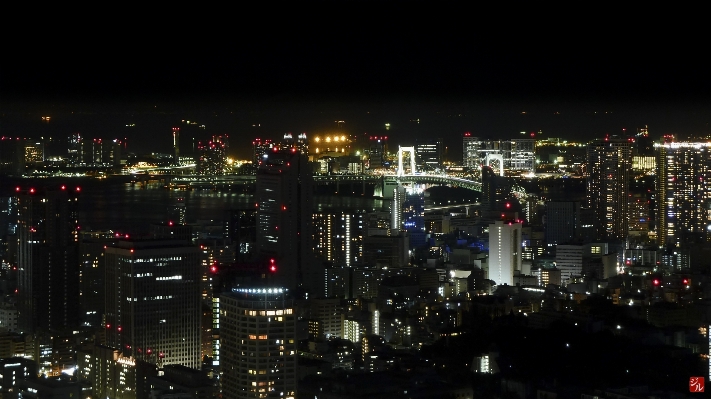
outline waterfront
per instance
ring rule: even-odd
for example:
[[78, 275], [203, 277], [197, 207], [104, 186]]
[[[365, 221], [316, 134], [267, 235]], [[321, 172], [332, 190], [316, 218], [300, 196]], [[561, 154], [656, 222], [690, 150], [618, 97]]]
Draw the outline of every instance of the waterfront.
[[[50, 187], [65, 184], [70, 187], [81, 187], [78, 214], [79, 225], [83, 231], [96, 230], [112, 230], [137, 234], [147, 234], [149, 224], [168, 221], [169, 207], [182, 198], [186, 208], [186, 217], [188, 224], [204, 220], [223, 220], [225, 210], [254, 209], [253, 195], [240, 192], [206, 190], [178, 191], [165, 189], [162, 183], [152, 183], [143, 188], [138, 185], [132, 185], [124, 179], [117, 178], [99, 179], [86, 177], [82, 178], [20, 179], [3, 178], [0, 181], [0, 197], [12, 196], [16, 187], [28, 188], [33, 187]], [[388, 201], [372, 197], [323, 195], [314, 196], [313, 206], [315, 210], [322, 211], [331, 209], [348, 210], [376, 211], [388, 206]]]

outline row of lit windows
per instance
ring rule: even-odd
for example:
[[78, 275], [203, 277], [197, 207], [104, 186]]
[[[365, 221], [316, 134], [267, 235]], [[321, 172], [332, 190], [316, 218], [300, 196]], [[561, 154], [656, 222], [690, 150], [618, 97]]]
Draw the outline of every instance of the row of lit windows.
[[286, 309], [280, 310], [282, 309], [278, 310], [263, 310], [259, 311], [251, 310], [244, 310], [244, 314], [250, 316], [266, 316], [285, 315], [293, 314], [293, 309]]

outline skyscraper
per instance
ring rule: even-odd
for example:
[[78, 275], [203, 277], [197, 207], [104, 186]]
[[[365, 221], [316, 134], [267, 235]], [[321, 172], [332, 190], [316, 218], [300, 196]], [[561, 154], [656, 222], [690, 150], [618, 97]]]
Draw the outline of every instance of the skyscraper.
[[175, 127], [172, 129], [173, 135], [173, 143], [174, 155], [174, 159], [173, 161], [174, 165], [180, 165], [180, 128]]
[[68, 163], [73, 166], [78, 166], [84, 162], [83, 141], [80, 133], [75, 133], [70, 135], [68, 139], [68, 144], [67, 153]]
[[320, 281], [323, 277], [309, 276], [313, 257], [311, 228], [312, 224], [312, 174], [306, 154], [301, 153], [295, 148], [270, 151], [258, 169], [256, 183], [257, 228], [256, 245], [257, 255], [269, 264], [272, 281], [276, 284], [292, 289], [305, 283], [316, 283], [312, 279], [317, 277]]
[[406, 190], [403, 186], [399, 184], [393, 189], [393, 198], [391, 204], [391, 221], [390, 228], [396, 232], [403, 229], [403, 205], [405, 201], [406, 197]]
[[507, 284], [508, 285], [513, 285], [513, 276], [515, 271], [521, 271], [522, 251], [522, 224], [511, 222], [497, 221], [489, 226], [489, 279], [494, 280], [497, 285]]
[[631, 167], [631, 143], [627, 139], [613, 138], [606, 138], [602, 140], [597, 140], [588, 144], [587, 151], [587, 165], [586, 169], [587, 181], [587, 189], [590, 207], [595, 214], [597, 222], [597, 239], [614, 239], [625, 240], [628, 234], [629, 218], [629, 205], [628, 201], [629, 191], [629, 183]]
[[546, 206], [545, 239], [547, 244], [553, 245], [570, 243], [579, 237], [579, 232], [581, 220], [580, 209], [581, 203], [573, 201], [549, 201], [544, 205]]
[[213, 176], [224, 176], [229, 145], [226, 137], [222, 136], [213, 136], [211, 141], [203, 142], [198, 142], [198, 149], [196, 163], [196, 173], [200, 175]]
[[479, 137], [474, 137], [468, 132], [463, 134], [463, 152], [462, 165], [466, 167], [471, 168], [478, 169], [481, 165], [479, 161], [478, 151], [478, 147]]
[[18, 327], [22, 332], [31, 333], [38, 331], [59, 331], [74, 327], [78, 324], [79, 278], [78, 243], [76, 206], [80, 188], [69, 189], [65, 184], [56, 189], [32, 188], [23, 191], [18, 186], [16, 193], [18, 204], [18, 225], [17, 229], [18, 249]]
[[221, 294], [220, 301], [221, 366], [223, 373], [221, 380], [222, 395], [226, 399], [249, 398], [294, 398], [296, 394], [297, 380], [296, 327], [295, 321], [294, 302], [283, 288], [240, 288]]
[[658, 201], [657, 216], [657, 239], [660, 246], [670, 244], [679, 245], [707, 241], [711, 234], [711, 143], [705, 142], [670, 142], [658, 145], [657, 186]]
[[123, 355], [155, 364], [178, 364], [197, 369], [201, 368], [200, 325], [201, 316], [200, 297], [200, 263], [198, 247], [187, 245], [184, 241], [164, 240], [127, 240], [106, 248], [106, 298], [105, 330], [108, 346], [122, 350]]
[[253, 157], [252, 161], [255, 168], [259, 166], [259, 165], [265, 157], [273, 148], [276, 144], [271, 140], [267, 139], [263, 140], [257, 137], [253, 142]]
[[420, 169], [430, 171], [436, 170], [442, 167], [444, 148], [442, 138], [437, 138], [435, 139], [428, 139], [418, 140], [418, 141], [415, 147], [416, 157], [416, 163]]
[[402, 207], [402, 221], [403, 229], [408, 232], [409, 240], [409, 244], [411, 249], [419, 247], [425, 244], [426, 238], [425, 224], [424, 220], [425, 210], [425, 201], [424, 192], [421, 187], [409, 187], [407, 191]]
[[360, 212], [352, 213], [341, 211], [337, 212], [319, 212], [313, 214], [314, 254], [336, 266], [353, 267], [357, 263], [362, 261], [364, 228], [364, 220], [365, 214]]
[[388, 136], [370, 136], [369, 139], [368, 147], [365, 152], [367, 153], [368, 158], [367, 169], [376, 169], [385, 167], [389, 167], [388, 152]]
[[241, 262], [246, 261], [253, 254], [256, 241], [256, 209], [250, 209], [248, 210], [229, 210], [225, 212], [224, 227], [223, 237], [236, 245], [236, 261]]

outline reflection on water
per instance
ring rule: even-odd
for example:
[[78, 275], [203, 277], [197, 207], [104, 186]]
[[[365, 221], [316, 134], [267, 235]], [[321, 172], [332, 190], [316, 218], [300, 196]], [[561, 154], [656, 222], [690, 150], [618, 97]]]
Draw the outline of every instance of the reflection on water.
[[[91, 184], [84, 189], [80, 203], [79, 219], [83, 229], [128, 231], [140, 234], [146, 233], [150, 223], [167, 221], [169, 211], [169, 205], [176, 203], [180, 197], [186, 205], [186, 217], [189, 224], [200, 220], [223, 220], [225, 210], [234, 209], [254, 209], [255, 203], [252, 195], [243, 193], [223, 192], [216, 192], [209, 190], [181, 191], [165, 190], [161, 184], [148, 185], [145, 189], [125, 183], [114, 183], [105, 181], [100, 184]], [[356, 197], [316, 196], [313, 202], [314, 211], [319, 212], [340, 210], [351, 211], [362, 210], [368, 212], [381, 209], [388, 204], [381, 199]]]
[[[145, 189], [118, 179], [101, 180], [89, 178], [78, 178], [20, 179], [0, 177], [0, 197], [8, 197], [14, 195], [14, 186], [20, 186], [25, 188], [46, 186], [50, 187], [65, 184], [69, 186], [82, 186], [78, 218], [82, 230], [111, 230], [144, 234], [148, 232], [150, 223], [167, 222], [170, 205], [175, 204], [181, 197], [186, 205], [186, 217], [188, 223], [194, 223], [200, 220], [223, 220], [225, 210], [234, 209], [254, 209], [255, 203], [252, 195], [239, 192], [217, 192], [209, 190], [181, 191], [166, 190], [161, 183], [149, 184]], [[388, 201], [373, 198], [338, 196], [315, 196], [313, 202], [314, 212], [339, 211], [360, 211], [371, 212], [389, 206]]]

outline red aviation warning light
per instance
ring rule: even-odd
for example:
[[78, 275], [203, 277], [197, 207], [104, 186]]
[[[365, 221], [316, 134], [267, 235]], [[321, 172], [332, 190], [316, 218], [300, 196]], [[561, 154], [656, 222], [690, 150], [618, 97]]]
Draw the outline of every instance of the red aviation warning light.
[[272, 272], [276, 272], [277, 268], [276, 267], [275, 260], [276, 259], [272, 258], [270, 260], [270, 271]]

